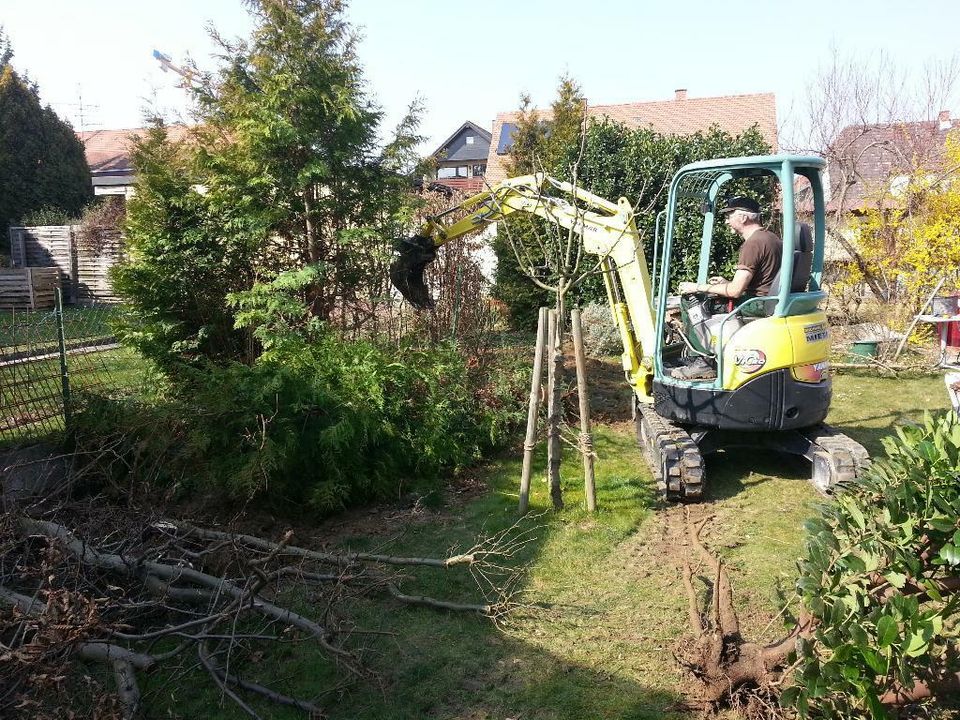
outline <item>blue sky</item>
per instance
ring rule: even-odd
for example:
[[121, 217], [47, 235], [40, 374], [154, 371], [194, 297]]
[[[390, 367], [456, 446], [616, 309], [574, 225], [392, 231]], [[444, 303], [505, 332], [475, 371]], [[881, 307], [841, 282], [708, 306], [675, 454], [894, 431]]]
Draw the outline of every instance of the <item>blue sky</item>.
[[[385, 128], [394, 126], [411, 100], [419, 96], [425, 103], [423, 151], [430, 151], [467, 119], [489, 128], [496, 112], [515, 109], [524, 91], [541, 107], [551, 102], [560, 74], [567, 73], [578, 81], [591, 104], [670, 99], [677, 88], [686, 88], [690, 97], [774, 91], [781, 125], [804, 114], [806, 89], [833, 48], [865, 60], [884, 50], [899, 67], [922, 73], [923, 62], [946, 59], [957, 51], [956, 28], [960, 26], [960, 4], [954, 0], [899, 2], [884, 0], [808, 0], [798, 3], [775, 0], [727, 0], [723, 2], [620, 0], [584, 0], [580, 3], [540, 0], [490, 0], [468, 4], [442, 0], [353, 0], [346, 13], [364, 37], [359, 47], [371, 94], [385, 111]], [[202, 66], [212, 65], [205, 26], [212, 22], [225, 36], [244, 35], [250, 26], [241, 0], [0, 0], [0, 20], [15, 47], [14, 66], [39, 84], [42, 99], [79, 127], [81, 122], [86, 129], [136, 127], [142, 124], [143, 109], [150, 101], [175, 114], [184, 112], [184, 95], [171, 74], [162, 72], [150, 53], [156, 48], [180, 62], [189, 54]], [[960, 113], [956, 98], [948, 109]]]

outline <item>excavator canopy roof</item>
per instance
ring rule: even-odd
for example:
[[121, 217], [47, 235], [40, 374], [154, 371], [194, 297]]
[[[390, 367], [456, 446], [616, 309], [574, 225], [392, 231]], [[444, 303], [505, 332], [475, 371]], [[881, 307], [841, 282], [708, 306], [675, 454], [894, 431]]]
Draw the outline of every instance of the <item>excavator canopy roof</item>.
[[807, 167], [823, 169], [826, 167], [826, 160], [816, 156], [807, 156], [787, 154], [753, 156], [707, 160], [691, 163], [680, 168], [678, 174], [689, 171], [717, 169], [758, 169], [778, 167], [788, 160], [792, 162], [795, 167]]

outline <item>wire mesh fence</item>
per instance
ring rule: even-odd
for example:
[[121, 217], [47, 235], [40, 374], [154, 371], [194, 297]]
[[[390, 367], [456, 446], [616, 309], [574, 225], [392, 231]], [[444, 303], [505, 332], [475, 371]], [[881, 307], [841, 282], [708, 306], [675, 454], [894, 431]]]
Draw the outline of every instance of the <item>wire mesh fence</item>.
[[77, 401], [85, 394], [110, 394], [132, 387], [140, 364], [135, 354], [117, 343], [110, 324], [121, 310], [118, 306], [64, 307], [59, 291], [53, 311], [22, 311], [0, 310], [0, 444], [15, 444], [62, 435], [68, 425]]

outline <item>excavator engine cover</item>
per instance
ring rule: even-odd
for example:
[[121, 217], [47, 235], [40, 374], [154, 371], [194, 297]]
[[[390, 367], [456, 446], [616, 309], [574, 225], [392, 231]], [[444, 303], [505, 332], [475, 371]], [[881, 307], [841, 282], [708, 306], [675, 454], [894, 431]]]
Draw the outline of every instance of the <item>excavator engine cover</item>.
[[434, 305], [425, 284], [424, 277], [424, 268], [436, 258], [436, 247], [430, 238], [420, 235], [414, 235], [407, 239], [403, 239], [398, 244], [399, 255], [390, 266], [390, 279], [394, 285], [405, 299], [417, 308], [430, 308]]

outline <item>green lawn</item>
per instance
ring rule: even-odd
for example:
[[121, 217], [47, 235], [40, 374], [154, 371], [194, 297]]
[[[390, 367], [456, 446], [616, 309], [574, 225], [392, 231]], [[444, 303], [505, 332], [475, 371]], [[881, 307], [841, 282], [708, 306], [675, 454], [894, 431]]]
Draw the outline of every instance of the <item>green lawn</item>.
[[[48, 351], [56, 352], [58, 347], [57, 326], [53, 310], [21, 312], [0, 310], [0, 355], [29, 349], [37, 353]], [[112, 339], [113, 333], [111, 323], [122, 310], [119, 306], [100, 306], [96, 307], [65, 307], [63, 313], [64, 338], [68, 345], [92, 341], [101, 338]]]
[[[683, 507], [658, 508], [651, 479], [627, 425], [597, 427], [597, 478], [599, 511], [591, 517], [583, 508], [580, 459], [568, 454], [564, 466], [565, 511], [553, 514], [542, 478], [533, 485], [531, 528], [538, 526], [537, 538], [514, 563], [526, 566], [521, 584], [526, 602], [544, 605], [523, 609], [499, 628], [483, 619], [359, 600], [351, 608], [357, 629], [390, 634], [358, 634], [350, 641], [379, 681], [339, 687], [341, 677], [324, 657], [306, 645], [289, 646], [260, 662], [252, 672], [284, 691], [318, 699], [332, 720], [429, 718], [466, 720], [615, 718], [619, 720], [697, 717], [682, 707], [683, 680], [671, 653], [688, 631], [677, 549], [683, 540], [675, 523]], [[801, 523], [823, 500], [806, 481], [805, 461], [768, 454], [732, 452], [709, 459], [707, 500], [689, 509], [698, 516], [712, 515], [704, 539], [728, 564], [746, 638], [771, 641], [784, 630], [778, 612], [791, 594], [795, 560], [802, 548]], [[495, 532], [515, 522], [520, 464], [515, 452], [476, 471], [487, 489], [466, 501], [452, 500], [431, 511], [384, 511], [382, 531], [371, 537], [369, 517], [352, 533], [337, 522], [341, 546], [401, 554], [444, 555], [450, 548], [468, 548], [476, 536]], [[948, 408], [941, 375], [887, 379], [852, 373], [837, 377], [831, 421], [877, 454], [880, 438], [897, 422], [919, 419], [924, 411]], [[165, 717], [244, 717], [228, 701], [220, 707], [217, 692], [201, 690], [200, 676], [174, 681], [159, 673], [149, 681], [152, 711]], [[402, 587], [406, 592], [462, 599], [478, 596], [476, 582], [464, 570], [430, 571], [412, 571]], [[303, 717], [296, 712], [250, 700], [264, 718]], [[317, 612], [309, 595], [294, 599], [308, 612]], [[320, 525], [316, 535], [322, 539], [328, 531]]]
[[[63, 389], [59, 354], [42, 360], [0, 366], [0, 446], [11, 442], [22, 443], [49, 438], [55, 441], [62, 435], [64, 418], [63, 411]], [[72, 352], [67, 355], [67, 366], [70, 392], [74, 403], [79, 402], [84, 392], [110, 395], [136, 387], [146, 368], [146, 362], [133, 350], [121, 347], [110, 350], [92, 353]]]

